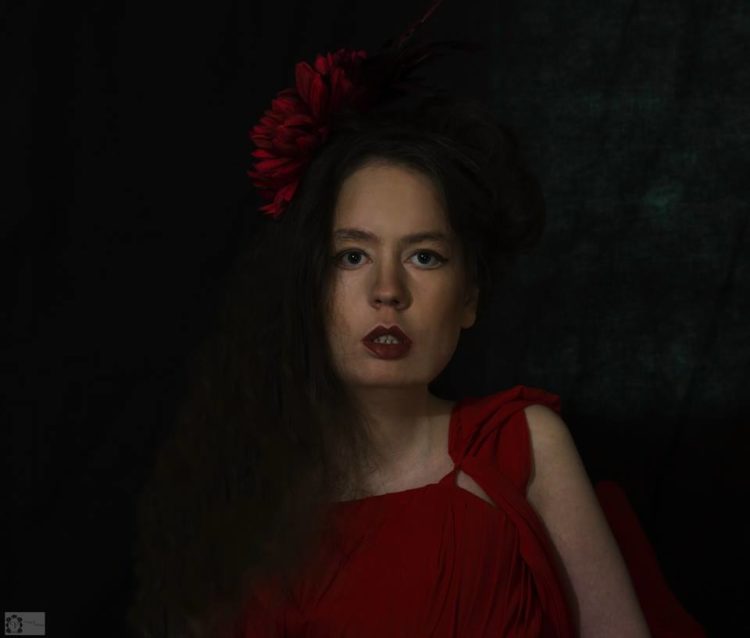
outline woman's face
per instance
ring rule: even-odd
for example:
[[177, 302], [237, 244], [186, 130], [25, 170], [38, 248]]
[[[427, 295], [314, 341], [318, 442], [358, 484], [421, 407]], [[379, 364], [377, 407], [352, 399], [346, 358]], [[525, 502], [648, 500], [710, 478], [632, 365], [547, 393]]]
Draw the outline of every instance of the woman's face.
[[[342, 183], [333, 219], [330, 314], [326, 323], [327, 334], [337, 370], [347, 384], [358, 386], [402, 387], [409, 385], [427, 386], [447, 366], [456, 348], [461, 330], [472, 326], [476, 317], [478, 293], [476, 286], [468, 286], [460, 242], [451, 229], [445, 212], [430, 179], [419, 171], [392, 165], [370, 164], [358, 170]], [[363, 343], [364, 337], [379, 325], [389, 327], [398, 325], [411, 342], [408, 352], [399, 358], [381, 359]], [[411, 242], [409, 236], [427, 232], [445, 235], [443, 239], [423, 239]]]

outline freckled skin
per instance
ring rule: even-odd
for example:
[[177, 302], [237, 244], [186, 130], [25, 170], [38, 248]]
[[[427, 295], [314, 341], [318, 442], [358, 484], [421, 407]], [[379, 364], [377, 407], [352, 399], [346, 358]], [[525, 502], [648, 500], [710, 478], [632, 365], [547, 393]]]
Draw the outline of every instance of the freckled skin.
[[[375, 388], [424, 388], [447, 366], [456, 348], [461, 330], [472, 326], [476, 318], [478, 289], [467, 283], [460, 242], [453, 233], [431, 180], [420, 172], [392, 165], [375, 164], [363, 167], [349, 177], [342, 185], [336, 207], [333, 229], [359, 228], [375, 234], [382, 243], [348, 239], [332, 239], [331, 256], [339, 255], [332, 269], [330, 318], [327, 324], [328, 336], [337, 369], [347, 384]], [[413, 342], [406, 357], [394, 360], [379, 360], [361, 343], [362, 338], [378, 324], [389, 325], [397, 323]], [[450, 237], [450, 243], [425, 241], [410, 245], [400, 242], [404, 236], [423, 231], [442, 231]], [[441, 264], [440, 256], [449, 260]]]

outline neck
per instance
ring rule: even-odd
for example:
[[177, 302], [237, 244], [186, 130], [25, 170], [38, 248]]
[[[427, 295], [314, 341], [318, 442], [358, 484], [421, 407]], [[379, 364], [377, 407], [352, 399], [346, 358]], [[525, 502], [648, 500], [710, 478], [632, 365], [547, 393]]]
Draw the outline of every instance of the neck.
[[404, 387], [360, 388], [355, 391], [355, 396], [362, 407], [368, 420], [375, 449], [382, 460], [378, 471], [402, 473], [416, 467], [423, 467], [436, 457], [443, 449], [442, 432], [438, 426], [444, 419], [447, 407], [451, 403], [432, 396], [424, 385]]

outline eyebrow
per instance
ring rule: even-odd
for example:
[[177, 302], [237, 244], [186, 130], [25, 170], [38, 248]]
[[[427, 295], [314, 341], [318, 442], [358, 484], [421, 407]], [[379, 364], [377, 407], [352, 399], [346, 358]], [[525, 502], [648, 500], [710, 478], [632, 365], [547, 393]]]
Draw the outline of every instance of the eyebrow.
[[[335, 239], [352, 240], [380, 244], [381, 240], [374, 234], [368, 231], [357, 228], [341, 228], [334, 232]], [[427, 241], [436, 242], [444, 242], [450, 245], [451, 241], [450, 237], [441, 231], [425, 231], [404, 236], [401, 241], [406, 245], [410, 245]]]

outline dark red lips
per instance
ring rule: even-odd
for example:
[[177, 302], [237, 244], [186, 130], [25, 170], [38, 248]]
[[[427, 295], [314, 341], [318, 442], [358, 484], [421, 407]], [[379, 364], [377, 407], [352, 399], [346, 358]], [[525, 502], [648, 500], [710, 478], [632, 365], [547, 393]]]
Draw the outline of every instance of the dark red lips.
[[[411, 345], [411, 341], [401, 329], [396, 325], [389, 327], [379, 325], [366, 336], [362, 341], [366, 348], [377, 357], [381, 359], [396, 359], [404, 357], [409, 352]], [[382, 343], [375, 343], [373, 340], [383, 335], [391, 335], [400, 341], [396, 344]]]
[[394, 324], [392, 327], [386, 327], [382, 325], [378, 325], [376, 328], [366, 335], [363, 341], [372, 341], [381, 336], [390, 334], [400, 341], [402, 343], [411, 343], [411, 341], [407, 335], [399, 328], [399, 326]]

